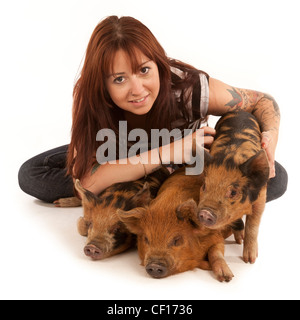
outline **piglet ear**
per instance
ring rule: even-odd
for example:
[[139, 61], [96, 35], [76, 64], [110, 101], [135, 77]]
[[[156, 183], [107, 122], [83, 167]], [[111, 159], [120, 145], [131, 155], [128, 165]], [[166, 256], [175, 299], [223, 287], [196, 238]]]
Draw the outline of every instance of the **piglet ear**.
[[83, 197], [86, 190], [83, 188], [81, 184], [79, 179], [76, 179], [75, 183], [74, 185], [76, 190], [79, 194], [82, 198]]
[[79, 180], [77, 179], [76, 178], [75, 184], [75, 188], [77, 192], [78, 192], [82, 200], [83, 207], [84, 206], [88, 205], [92, 205], [94, 206], [100, 203], [101, 202], [99, 197], [98, 197], [91, 192], [82, 187], [82, 186]]
[[120, 221], [123, 222], [129, 231], [134, 234], [140, 234], [142, 231], [140, 224], [140, 222], [141, 218], [145, 215], [147, 211], [146, 209], [141, 207], [137, 207], [129, 211], [126, 211], [119, 209], [116, 212], [119, 217]]
[[189, 201], [184, 202], [177, 207], [176, 212], [177, 219], [180, 221], [186, 221], [192, 225], [192, 227], [197, 228], [198, 226], [197, 218], [198, 208], [197, 204], [193, 199], [187, 200]]
[[213, 160], [213, 157], [208, 151], [204, 150], [204, 165], [206, 166], [210, 164]]
[[244, 163], [240, 167], [241, 172], [249, 179], [249, 185], [251, 194], [250, 195], [250, 200], [253, 201], [257, 198], [260, 191], [263, 186], [265, 186], [268, 181], [269, 177], [269, 165], [267, 157], [265, 150], [262, 150], [249, 159]]

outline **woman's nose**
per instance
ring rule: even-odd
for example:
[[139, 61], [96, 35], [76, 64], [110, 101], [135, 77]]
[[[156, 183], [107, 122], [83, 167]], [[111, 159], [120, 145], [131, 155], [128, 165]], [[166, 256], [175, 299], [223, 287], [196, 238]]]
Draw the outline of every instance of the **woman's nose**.
[[131, 81], [131, 92], [130, 92], [132, 96], [140, 96], [143, 92], [143, 81], [137, 77], [133, 77]]

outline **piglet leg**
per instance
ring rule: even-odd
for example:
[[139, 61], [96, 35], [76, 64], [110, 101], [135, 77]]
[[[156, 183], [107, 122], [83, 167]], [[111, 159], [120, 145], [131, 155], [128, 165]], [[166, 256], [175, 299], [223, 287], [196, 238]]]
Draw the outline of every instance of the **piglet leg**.
[[79, 198], [75, 197], [70, 197], [68, 198], [61, 198], [53, 202], [56, 207], [78, 207], [82, 205], [82, 201]]
[[209, 249], [208, 256], [209, 261], [211, 265], [213, 271], [215, 275], [220, 282], [227, 281], [225, 282], [230, 282], [234, 276], [232, 272], [228, 266], [224, 258], [224, 243], [220, 243], [213, 246]]
[[257, 242], [258, 237], [259, 227], [262, 215], [265, 207], [266, 197], [266, 187], [261, 192], [258, 199], [256, 201], [252, 206], [252, 214], [248, 216], [246, 220], [245, 235], [244, 246], [243, 259], [245, 263], [249, 263], [254, 264], [258, 256], [258, 240]]

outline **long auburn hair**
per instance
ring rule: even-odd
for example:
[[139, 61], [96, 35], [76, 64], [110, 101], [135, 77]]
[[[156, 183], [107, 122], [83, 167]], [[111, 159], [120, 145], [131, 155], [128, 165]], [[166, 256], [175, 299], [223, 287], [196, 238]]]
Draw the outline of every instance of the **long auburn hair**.
[[[80, 180], [92, 167], [96, 160], [96, 151], [101, 143], [96, 141], [97, 132], [104, 128], [111, 128], [118, 136], [119, 121], [124, 120], [122, 110], [114, 104], [107, 91], [105, 81], [111, 71], [115, 54], [119, 50], [123, 50], [130, 59], [133, 72], [137, 71], [139, 64], [136, 54], [137, 49], [157, 64], [160, 78], [160, 91], [154, 104], [147, 116], [148, 133], [153, 129], [171, 128], [171, 124], [178, 115], [178, 108], [171, 90], [189, 88], [195, 80], [195, 75], [202, 71], [197, 70], [191, 66], [168, 58], [163, 48], [148, 28], [139, 21], [131, 17], [124, 17], [110, 16], [98, 24], [91, 37], [88, 45], [82, 70], [73, 90], [73, 116], [71, 136], [67, 159], [67, 172]], [[183, 81], [178, 81], [175, 85], [171, 80], [170, 66], [177, 67], [184, 71], [189, 71], [189, 76]], [[180, 111], [188, 118], [185, 110]]]

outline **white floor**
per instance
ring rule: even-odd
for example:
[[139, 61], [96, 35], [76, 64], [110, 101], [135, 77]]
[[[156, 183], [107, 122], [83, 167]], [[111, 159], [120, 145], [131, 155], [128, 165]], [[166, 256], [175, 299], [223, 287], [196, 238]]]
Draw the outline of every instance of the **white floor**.
[[283, 198], [272, 203], [268, 204], [263, 218], [259, 240], [259, 258], [255, 265], [246, 265], [241, 259], [242, 247], [227, 241], [226, 252], [226, 259], [235, 276], [231, 283], [218, 283], [210, 272], [199, 270], [188, 272], [160, 280], [151, 279], [139, 264], [139, 259], [135, 250], [114, 257], [104, 261], [92, 262], [82, 253], [85, 239], [76, 232], [76, 221], [82, 213], [82, 208], [68, 209], [58, 208], [45, 204], [22, 193], [15, 182], [9, 185], [13, 192], [4, 191], [0, 239], [1, 252], [0, 275], [0, 299], [7, 299], [291, 299], [300, 298], [299, 288], [300, 282], [298, 275], [300, 269], [299, 246], [299, 208], [293, 206], [292, 192], [287, 193]]
[[[1, 196], [0, 237], [0, 299], [300, 299], [300, 266], [299, 151], [299, 46], [296, 40], [299, 23], [295, 1], [288, 1], [285, 6], [278, 2], [259, 1], [260, 11], [252, 2], [242, 6], [238, 1], [201, 2], [201, 26], [210, 26], [206, 32], [201, 31], [201, 41], [195, 43], [195, 35], [199, 27], [199, 11], [178, 3], [165, 25], [165, 10], [157, 11], [156, 6], [140, 6], [140, 2], [103, 2], [89, 0], [89, 5], [85, 2], [75, 1], [52, 1], [50, 7], [37, 0], [9, 2], [1, 10], [1, 45], [6, 49], [1, 51], [0, 152], [0, 192]], [[120, 15], [132, 15], [144, 22], [155, 34], [170, 55], [201, 68], [214, 77], [234, 86], [260, 90], [272, 94], [279, 103], [282, 115], [280, 138], [277, 151], [277, 160], [287, 168], [290, 178], [289, 189], [284, 197], [267, 205], [261, 226], [259, 241], [259, 258], [255, 265], [245, 265], [241, 259], [242, 247], [229, 243], [226, 248], [226, 258], [235, 276], [231, 283], [218, 283], [209, 272], [197, 270], [160, 280], [151, 279], [140, 265], [137, 253], [133, 251], [103, 261], [93, 262], [83, 255], [84, 239], [76, 231], [76, 221], [82, 212], [81, 208], [63, 209], [44, 204], [22, 193], [18, 187], [17, 176], [18, 169], [25, 160], [39, 153], [69, 142], [73, 82], [91, 33], [100, 19], [113, 13]], [[178, 25], [178, 18], [194, 16], [183, 23]], [[253, 19], [263, 23], [253, 23]]]

